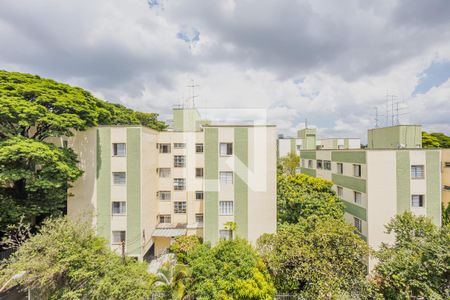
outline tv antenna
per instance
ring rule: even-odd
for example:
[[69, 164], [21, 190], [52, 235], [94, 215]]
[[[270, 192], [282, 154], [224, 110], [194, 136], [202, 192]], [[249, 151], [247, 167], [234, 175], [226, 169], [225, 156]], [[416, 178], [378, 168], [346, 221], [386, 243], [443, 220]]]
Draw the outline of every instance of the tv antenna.
[[189, 85], [186, 87], [192, 88], [192, 94], [190, 100], [191, 98], [191, 103], [193, 109], [195, 106], [195, 98], [196, 98], [199, 96], [195, 94], [195, 88], [200, 86], [197, 83], [196, 85], [193, 79], [191, 81], [191, 85]]

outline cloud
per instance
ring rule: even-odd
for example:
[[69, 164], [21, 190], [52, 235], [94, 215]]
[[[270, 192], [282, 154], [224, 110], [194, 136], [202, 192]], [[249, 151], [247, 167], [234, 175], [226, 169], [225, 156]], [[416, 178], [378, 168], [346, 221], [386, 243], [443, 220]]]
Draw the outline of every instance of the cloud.
[[318, 126], [321, 136], [340, 136], [365, 137], [367, 128], [375, 125], [375, 106], [384, 115], [387, 94], [394, 94], [408, 105], [408, 115], [401, 115], [400, 122], [422, 123], [427, 130], [440, 130], [450, 134], [448, 118], [450, 93], [449, 83], [438, 67], [450, 60], [450, 2], [437, 0], [423, 1], [383, 0], [372, 2], [355, 0], [333, 1], [319, 0], [311, 1], [239, 0], [214, 1], [128, 0], [68, 0], [64, 1], [52, 0], [31, 1], [26, 5], [14, 0], [3, 0], [0, 14], [0, 68], [34, 73], [87, 88], [97, 96], [141, 110], [159, 112], [165, 118], [170, 118], [171, 105], [184, 103], [191, 93], [188, 86], [193, 78], [199, 86], [197, 104], [204, 108], [267, 109], [267, 122], [278, 124], [280, 132], [293, 135], [307, 117], [309, 124]]

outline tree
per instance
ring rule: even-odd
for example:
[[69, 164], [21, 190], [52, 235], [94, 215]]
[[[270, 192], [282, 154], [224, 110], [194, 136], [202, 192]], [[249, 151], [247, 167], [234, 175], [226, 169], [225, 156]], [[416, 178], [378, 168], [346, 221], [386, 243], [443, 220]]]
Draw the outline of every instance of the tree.
[[31, 237], [24, 242], [0, 270], [0, 285], [5, 282], [15, 274], [25, 272], [24, 276], [16, 281], [22, 288], [30, 288], [41, 299], [143, 299], [149, 296], [153, 289], [154, 278], [146, 270], [146, 265], [131, 259], [127, 259], [125, 265], [122, 261], [121, 257], [110, 250], [105, 240], [96, 236], [95, 232], [88, 222], [74, 222], [62, 217], [45, 221], [40, 229], [39, 233]]
[[276, 234], [265, 234], [257, 240], [257, 249], [267, 265], [270, 273], [274, 279], [275, 285], [278, 292], [297, 294], [302, 299], [341, 299], [366, 298], [370, 293], [370, 286], [365, 279], [367, 271], [367, 260], [369, 252], [367, 244], [354, 232], [355, 228], [347, 223], [342, 219], [326, 218], [318, 219], [311, 216], [308, 220], [302, 219], [296, 224], [285, 224], [280, 226]]
[[397, 216], [386, 226], [387, 233], [395, 234], [395, 243], [391, 245], [383, 244], [375, 254], [379, 261], [373, 272], [381, 292], [386, 299], [411, 299], [411, 297], [430, 299], [450, 299], [450, 254], [449, 250], [450, 240], [450, 226], [439, 228], [433, 224], [430, 218], [422, 216], [415, 216], [410, 212], [406, 212]]
[[157, 119], [157, 114], [136, 112], [119, 105], [107, 103], [94, 97], [87, 91], [51, 80], [28, 74], [0, 71], [0, 232], [4, 230], [7, 224], [12, 224], [18, 221], [21, 216], [26, 216], [30, 221], [37, 216], [46, 216], [60, 212], [65, 206], [67, 196], [67, 187], [83, 173], [76, 166], [77, 160], [76, 155], [69, 149], [58, 148], [48, 142], [50, 138], [74, 135], [74, 131], [81, 131], [99, 124], [103, 125], [118, 124], [141, 125], [161, 130], [167, 126]]
[[326, 217], [331, 216], [332, 218], [339, 219], [343, 217], [343, 203], [335, 194], [331, 188], [333, 183], [324, 179], [312, 177], [304, 174], [288, 175], [280, 174], [277, 179], [277, 193], [278, 223], [296, 223], [302, 218], [307, 218], [312, 215], [319, 217]]
[[450, 226], [450, 203], [447, 203], [446, 207], [444, 203], [442, 203], [442, 226]]
[[440, 148], [441, 146], [440, 142], [439, 141], [435, 136], [431, 135], [424, 131], [422, 133], [422, 147], [425, 148]]
[[195, 235], [184, 235], [176, 238], [174, 243], [170, 246], [170, 251], [174, 253], [176, 257], [178, 262], [185, 264], [187, 263], [186, 258], [187, 254], [191, 251], [196, 247], [201, 244], [201, 242], [199, 238]]
[[163, 299], [182, 300], [185, 295], [185, 290], [186, 288], [185, 283], [186, 279], [190, 277], [190, 269], [186, 265], [180, 264], [167, 262], [157, 271], [155, 285], [161, 287], [164, 297]]
[[197, 299], [272, 299], [275, 291], [271, 279], [263, 262], [251, 245], [245, 240], [237, 238], [232, 240], [221, 240], [216, 246], [212, 247], [208, 244], [200, 244], [187, 254], [187, 259], [188, 265], [192, 273], [192, 278], [187, 283], [187, 294], [193, 296]]
[[224, 229], [228, 230], [230, 233], [230, 239], [232, 239], [234, 238], [234, 234], [237, 229], [237, 223], [232, 221], [231, 221], [224, 223]]
[[287, 175], [292, 175], [296, 174], [300, 161], [300, 157], [294, 152], [290, 152], [287, 156], [282, 157], [279, 159], [279, 163], [281, 167], [282, 172]]
[[442, 133], [432, 133], [422, 132], [422, 147], [425, 148], [450, 148], [450, 137]]

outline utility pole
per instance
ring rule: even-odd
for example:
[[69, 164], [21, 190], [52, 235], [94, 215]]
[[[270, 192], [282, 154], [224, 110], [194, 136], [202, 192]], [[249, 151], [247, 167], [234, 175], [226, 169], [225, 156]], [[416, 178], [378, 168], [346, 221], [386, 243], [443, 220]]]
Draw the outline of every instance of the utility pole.
[[125, 263], [125, 241], [121, 241], [121, 247], [122, 259], [124, 265]]
[[195, 84], [194, 80], [191, 80], [191, 85], [186, 86], [192, 88], [192, 94], [191, 98], [192, 103], [191, 103], [193, 108], [195, 108], [195, 98], [199, 97], [197, 96], [199, 95], [195, 95], [195, 88], [200, 86], [197, 84]]

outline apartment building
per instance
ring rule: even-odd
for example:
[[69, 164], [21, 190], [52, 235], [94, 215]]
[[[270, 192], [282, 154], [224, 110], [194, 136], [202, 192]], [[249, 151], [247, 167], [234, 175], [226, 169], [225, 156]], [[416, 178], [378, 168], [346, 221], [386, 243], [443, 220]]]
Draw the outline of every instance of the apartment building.
[[[441, 225], [441, 199], [447, 194], [445, 190], [445, 184], [444, 169], [449, 175], [450, 167], [446, 168], [445, 160], [449, 161], [450, 155], [441, 149], [421, 149], [421, 127], [417, 125], [401, 125], [389, 127], [370, 129], [368, 133], [368, 146], [365, 150], [360, 148], [359, 139], [350, 139], [346, 141], [342, 139], [325, 139], [315, 143], [316, 148], [298, 149], [301, 159], [299, 172], [332, 181], [334, 191], [343, 199], [345, 207], [345, 218], [347, 222], [354, 225], [361, 236], [372, 248], [377, 249], [382, 242], [389, 243], [394, 241], [394, 237], [385, 233], [385, 225], [397, 214], [407, 211], [411, 211], [418, 215], [426, 215], [432, 218], [433, 222], [437, 225]], [[311, 140], [315, 139], [313, 131], [309, 131]], [[375, 262], [371, 259], [368, 266], [372, 268]], [[279, 154], [287, 151], [282, 149]]]
[[174, 108], [173, 113], [173, 127], [165, 131], [160, 132], [141, 126], [101, 126], [79, 133], [63, 142], [77, 151], [84, 174], [69, 191], [74, 195], [68, 199], [68, 214], [70, 218], [92, 218], [98, 234], [106, 239], [114, 250], [120, 252], [123, 244], [127, 255], [143, 258], [160, 255], [169, 247], [175, 237], [183, 235], [196, 235], [208, 242], [215, 243], [220, 239], [230, 238], [230, 233], [224, 225], [228, 222], [237, 222], [236, 234], [254, 243], [262, 233], [273, 233], [276, 229], [276, 127], [271, 125], [240, 125], [218, 124], [202, 120], [196, 108]]

